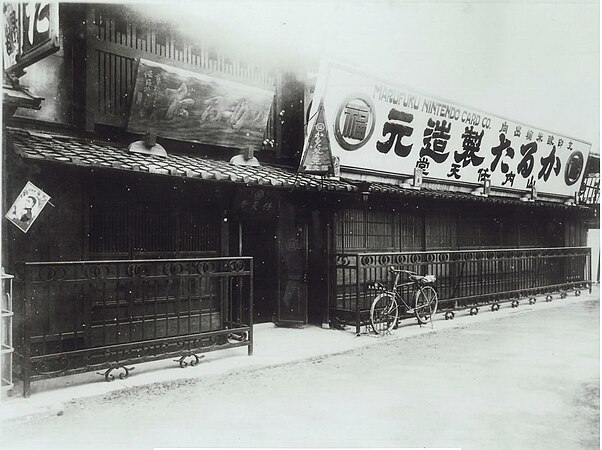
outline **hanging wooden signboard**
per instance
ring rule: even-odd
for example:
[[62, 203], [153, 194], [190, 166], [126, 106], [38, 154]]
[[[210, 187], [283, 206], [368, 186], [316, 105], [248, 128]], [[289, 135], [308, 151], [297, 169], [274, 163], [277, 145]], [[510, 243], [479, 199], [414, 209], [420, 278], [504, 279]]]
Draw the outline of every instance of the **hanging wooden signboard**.
[[59, 50], [59, 3], [43, 2], [36, 3], [32, 2], [18, 3], [6, 2], [2, 4], [3, 12], [4, 45], [3, 58], [5, 71], [19, 76], [23, 74], [23, 69]]
[[321, 101], [317, 112], [317, 116], [305, 145], [298, 172], [303, 173], [308, 173], [325, 175], [334, 173], [332, 153], [330, 147], [330, 141], [324, 113], [323, 101]]
[[260, 150], [274, 93], [268, 90], [217, 78], [145, 60], [140, 60], [133, 94], [133, 100], [127, 130], [136, 133], [154, 131], [158, 136], [225, 147], [242, 148], [251, 147], [255, 150]]
[[[334, 62], [326, 60], [322, 65], [313, 99], [320, 99], [319, 107], [314, 100], [309, 129], [323, 123], [325, 127], [324, 133], [333, 137], [330, 141], [332, 156], [340, 159], [341, 171], [350, 171], [395, 178], [412, 177], [415, 168], [420, 168], [425, 179], [435, 179], [444, 183], [482, 186], [488, 180], [492, 188], [508, 191], [529, 192], [535, 185], [538, 192], [571, 198], [580, 188], [591, 145], [584, 141], [418, 93]], [[307, 137], [306, 148], [311, 145], [312, 133]]]

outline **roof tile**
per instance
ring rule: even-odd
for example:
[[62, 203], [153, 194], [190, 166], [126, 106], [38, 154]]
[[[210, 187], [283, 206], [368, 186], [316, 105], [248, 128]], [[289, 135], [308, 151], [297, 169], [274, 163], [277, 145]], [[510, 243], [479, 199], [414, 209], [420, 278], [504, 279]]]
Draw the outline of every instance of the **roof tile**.
[[[68, 136], [51, 136], [47, 134], [29, 132], [23, 129], [7, 128], [6, 132], [16, 151], [22, 158], [41, 160], [52, 160], [62, 163], [114, 168], [121, 170], [149, 172], [175, 176], [262, 186], [287, 187], [293, 186], [307, 190], [345, 192], [358, 191], [356, 184], [340, 179], [321, 179], [315, 176], [299, 173], [278, 167], [266, 166], [235, 166], [226, 161], [208, 159], [200, 156], [170, 154], [166, 157], [129, 153], [126, 147], [118, 144], [94, 141]], [[522, 204], [520, 200], [512, 198], [492, 197], [479, 197], [463, 192], [453, 192], [444, 188], [436, 189], [424, 187], [418, 191], [391, 184], [375, 182], [370, 185], [370, 192], [415, 197], [445, 198], [496, 203]], [[564, 204], [546, 203], [547, 205], [567, 208]]]

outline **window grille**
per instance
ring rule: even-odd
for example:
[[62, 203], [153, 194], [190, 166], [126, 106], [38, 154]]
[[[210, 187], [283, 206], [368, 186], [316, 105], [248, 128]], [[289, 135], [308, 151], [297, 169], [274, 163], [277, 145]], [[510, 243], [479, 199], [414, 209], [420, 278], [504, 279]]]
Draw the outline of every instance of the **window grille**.
[[157, 253], [175, 255], [182, 253], [212, 255], [219, 253], [220, 245], [221, 216], [219, 211], [196, 205], [184, 205], [179, 208], [162, 203], [101, 200], [92, 200], [89, 210], [89, 250], [91, 254], [105, 254], [124, 257], [144, 253]]

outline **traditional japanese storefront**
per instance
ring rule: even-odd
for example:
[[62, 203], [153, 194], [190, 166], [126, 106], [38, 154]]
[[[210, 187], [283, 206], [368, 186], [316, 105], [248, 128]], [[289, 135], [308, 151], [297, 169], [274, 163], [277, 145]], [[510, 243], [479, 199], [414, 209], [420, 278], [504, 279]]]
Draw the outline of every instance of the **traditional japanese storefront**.
[[585, 246], [586, 233], [585, 218], [598, 220], [595, 211], [579, 205], [582, 182], [591, 147], [588, 143], [421, 94], [337, 63], [324, 61], [315, 88], [305, 148], [299, 172], [338, 176], [356, 184], [359, 195], [353, 201], [339, 202], [334, 206], [333, 251], [331, 257], [330, 321], [355, 325], [358, 332], [367, 315], [374, 293], [368, 288], [376, 282], [388, 281], [388, 266], [393, 265], [422, 273], [435, 273], [445, 307], [565, 289], [590, 279], [590, 255]]
[[178, 354], [182, 365], [198, 362], [197, 352], [244, 345], [252, 353], [252, 323], [273, 321], [287, 326], [323, 322], [327, 309], [325, 294], [319, 307], [308, 308], [307, 298], [312, 289], [326, 291], [325, 281], [309, 289], [308, 277], [322, 277], [323, 251], [310, 236], [322, 234], [316, 214], [322, 190], [353, 189], [344, 182], [325, 183], [287, 168], [300, 150], [303, 133], [303, 85], [293, 77], [187, 40], [175, 31], [176, 25], [153, 23], [122, 6], [70, 4], [59, 7], [58, 51], [23, 73], [12, 74], [47, 99], [38, 111], [18, 109], [13, 117], [5, 116], [3, 139], [3, 206], [7, 214], [3, 230], [3, 265], [7, 273], [15, 274], [15, 309], [16, 367], [28, 393], [31, 380], [105, 367], [107, 379], [130, 363]]
[[[380, 267], [407, 260], [407, 254], [437, 254], [439, 263], [457, 251], [579, 247], [585, 242], [582, 218], [591, 213], [574, 202], [590, 147], [581, 142], [403, 91], [344, 71], [319, 78], [310, 112], [304, 80], [186, 40], [172, 26], [148, 22], [122, 6], [70, 4], [60, 7], [60, 49], [21, 79], [46, 99], [38, 112], [19, 109], [13, 117], [6, 117], [3, 139], [3, 211], [10, 211], [16, 198], [39, 195], [26, 228], [14, 217], [3, 226], [3, 267], [15, 276], [16, 331], [22, 376], [29, 380], [106, 366], [112, 369], [133, 362], [176, 354], [190, 358], [195, 352], [244, 345], [252, 352], [252, 325], [260, 321], [289, 326], [360, 323], [359, 304], [347, 305], [351, 297], [366, 299], [366, 276], [359, 276], [358, 255], [377, 252]], [[351, 76], [370, 86], [362, 93], [344, 91]], [[305, 125], [310, 144], [302, 158]], [[442, 279], [457, 268], [441, 268]], [[567, 283], [584, 279], [571, 273]]]

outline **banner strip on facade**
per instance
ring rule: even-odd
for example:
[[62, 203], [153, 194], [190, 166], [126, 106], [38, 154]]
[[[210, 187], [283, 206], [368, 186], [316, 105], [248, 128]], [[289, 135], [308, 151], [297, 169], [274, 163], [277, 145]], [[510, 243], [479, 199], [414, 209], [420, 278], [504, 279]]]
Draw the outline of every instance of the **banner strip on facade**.
[[493, 188], [525, 192], [535, 188], [539, 192], [572, 198], [579, 189], [591, 145], [581, 141], [420, 94], [396, 86], [356, 72], [339, 64], [327, 63], [322, 65], [313, 100], [321, 98], [325, 123], [330, 124], [326, 131], [335, 137], [331, 141], [332, 157], [339, 157], [342, 169], [389, 175], [393, 177], [412, 176], [416, 167], [421, 168], [425, 178], [452, 184], [482, 185], [489, 179]]

